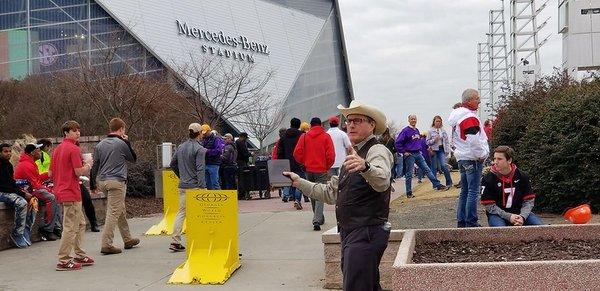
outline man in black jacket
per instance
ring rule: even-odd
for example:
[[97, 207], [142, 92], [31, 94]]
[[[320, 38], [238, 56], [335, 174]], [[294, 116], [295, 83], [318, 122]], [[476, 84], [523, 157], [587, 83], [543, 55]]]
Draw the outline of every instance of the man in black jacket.
[[27, 210], [28, 201], [32, 198], [32, 195], [23, 191], [17, 186], [13, 176], [13, 167], [10, 162], [11, 154], [11, 145], [4, 143], [0, 145], [1, 154], [0, 157], [0, 202], [3, 202], [8, 205], [15, 208], [14, 221], [14, 227], [10, 234], [10, 238], [17, 247], [24, 248], [31, 244], [29, 236], [35, 215], [35, 213], [28, 215]]
[[222, 181], [223, 185], [223, 189], [230, 190], [236, 190], [236, 183], [235, 178], [237, 170], [237, 166], [236, 162], [237, 158], [237, 151], [233, 140], [233, 136], [229, 133], [224, 135], [225, 148], [224, 146], [222, 157], [221, 155], [222, 163], [222, 168], [223, 179]]
[[542, 220], [531, 212], [534, 206], [535, 194], [533, 193], [529, 177], [526, 173], [518, 169], [513, 162], [514, 154], [514, 150], [507, 146], [499, 146], [494, 151], [493, 165], [490, 172], [485, 175], [482, 180], [482, 191], [481, 202], [485, 207], [489, 226], [493, 227], [502, 226], [542, 225]]
[[386, 117], [379, 109], [353, 100], [347, 109], [339, 104], [338, 108], [345, 117], [349, 136], [352, 146], [342, 166], [339, 176], [333, 176], [326, 184], [310, 182], [293, 173], [287, 172], [282, 173], [292, 179], [292, 185], [298, 188], [308, 196], [327, 203], [336, 205], [336, 215], [341, 241], [341, 264], [343, 276], [343, 291], [381, 290], [379, 268], [380, 261], [388, 243], [391, 227], [388, 221], [391, 184], [391, 168], [393, 164], [393, 155], [386, 147], [377, 141], [375, 134], [380, 135], [386, 130]]
[[[248, 149], [247, 142], [248, 136], [246, 132], [240, 133], [238, 138], [235, 142], [235, 147], [237, 151], [237, 156], [238, 180], [237, 186], [238, 192], [238, 199], [243, 199], [250, 200], [250, 192], [248, 188], [248, 183], [251, 183], [251, 179], [249, 182], [249, 177], [243, 176], [244, 170], [248, 165], [251, 154]], [[246, 173], [248, 172], [246, 168]]]
[[243, 132], [241, 133], [240, 133], [238, 138], [235, 142], [235, 147], [237, 151], [237, 166], [241, 168], [242, 167], [244, 167], [248, 165], [249, 158], [251, 154], [248, 149], [247, 144], [248, 134], [244, 132]]
[[[290, 163], [290, 170], [302, 177], [306, 177], [301, 165], [296, 161], [293, 155], [296, 145], [302, 133], [299, 129], [301, 124], [301, 120], [297, 118], [292, 118], [290, 121], [290, 128], [287, 129], [284, 135], [280, 138], [278, 146], [277, 159], [287, 159]], [[293, 199], [299, 204], [301, 204], [302, 193], [295, 188], [297, 187], [285, 187], [283, 190], [282, 201], [287, 202]]]

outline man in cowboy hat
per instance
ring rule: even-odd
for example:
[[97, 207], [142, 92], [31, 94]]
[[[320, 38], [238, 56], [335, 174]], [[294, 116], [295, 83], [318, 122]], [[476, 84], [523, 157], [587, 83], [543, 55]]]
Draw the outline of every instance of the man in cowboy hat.
[[330, 204], [336, 204], [336, 216], [341, 239], [341, 261], [343, 276], [343, 290], [381, 290], [379, 279], [379, 264], [384, 251], [387, 247], [391, 226], [388, 221], [390, 193], [391, 187], [391, 168], [393, 164], [393, 155], [385, 146], [378, 143], [375, 134], [382, 134], [386, 128], [386, 117], [379, 109], [353, 100], [347, 109], [339, 104], [338, 108], [346, 118], [347, 130], [352, 146], [342, 166], [340, 176], [334, 176], [325, 184], [313, 183], [301, 178], [296, 174], [291, 172], [284, 172], [293, 182], [293, 186], [298, 188], [308, 196]]

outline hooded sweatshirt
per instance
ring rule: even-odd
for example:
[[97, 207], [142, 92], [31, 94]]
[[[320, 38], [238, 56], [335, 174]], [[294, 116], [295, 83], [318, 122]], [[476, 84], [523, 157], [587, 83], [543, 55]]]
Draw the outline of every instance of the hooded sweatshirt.
[[202, 145], [206, 150], [206, 165], [221, 165], [222, 161], [220, 156], [223, 154], [223, 150], [225, 146], [224, 140], [220, 137], [214, 134], [210, 134], [212, 135], [206, 137], [201, 141]]
[[23, 152], [20, 157], [19, 162], [15, 168], [14, 177], [16, 179], [20, 179], [27, 180], [34, 191], [36, 190], [43, 189], [47, 190], [42, 183], [42, 178], [39, 173], [38, 168], [33, 159], [33, 157]]
[[302, 133], [299, 129], [295, 128], [290, 128], [286, 130], [286, 131], [283, 137], [279, 139], [277, 158], [280, 159], [288, 159], [290, 162], [290, 170], [296, 173], [300, 172], [302, 170], [300, 165], [294, 158], [293, 153], [299, 138]]
[[332, 166], [335, 160], [335, 149], [330, 135], [326, 133], [322, 126], [312, 126], [308, 132], [300, 137], [294, 151], [294, 157], [299, 163], [304, 165], [307, 172], [316, 173], [326, 173]]
[[521, 171], [512, 163], [511, 172], [507, 175], [502, 175], [494, 165], [490, 172], [485, 175], [482, 179], [482, 190], [481, 203], [485, 206], [488, 213], [498, 215], [507, 220], [510, 220], [510, 215], [513, 214], [521, 215], [525, 220], [529, 216], [534, 204], [535, 194], [533, 193], [529, 178], [527, 173]]
[[490, 151], [486, 136], [481, 122], [475, 112], [465, 107], [460, 107], [453, 110], [448, 119], [449, 125], [453, 128], [452, 137], [456, 149], [454, 152], [458, 161], [473, 161], [482, 160], [488, 157]]

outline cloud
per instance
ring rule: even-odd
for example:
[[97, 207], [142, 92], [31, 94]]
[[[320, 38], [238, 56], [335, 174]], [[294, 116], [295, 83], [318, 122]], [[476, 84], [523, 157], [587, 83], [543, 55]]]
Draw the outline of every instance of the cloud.
[[[416, 113], [419, 117], [419, 127], [423, 130], [427, 130], [434, 115], [440, 115], [446, 120], [453, 104], [459, 101], [460, 95], [465, 88], [477, 88], [477, 43], [485, 41], [488, 30], [488, 10], [500, 8], [501, 1], [485, 0], [463, 0], [459, 1], [437, 0], [381, 0], [375, 1], [353, 0], [339, 1], [355, 97], [360, 100], [371, 103], [383, 109], [389, 118], [404, 126], [407, 114]], [[556, 28], [556, 3], [551, 2], [540, 18], [540, 22], [546, 19], [546, 14], [554, 17], [541, 34], [540, 39], [547, 34], [553, 34], [552, 39], [541, 50], [543, 73], [550, 73], [553, 66], [561, 66], [560, 38]], [[507, 22], [507, 34], [509, 27], [508, 1], [506, 1], [507, 8], [505, 17]]]

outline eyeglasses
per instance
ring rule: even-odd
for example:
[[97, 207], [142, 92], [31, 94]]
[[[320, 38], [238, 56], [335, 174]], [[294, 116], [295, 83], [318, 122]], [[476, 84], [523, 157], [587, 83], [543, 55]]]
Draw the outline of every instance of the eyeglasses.
[[352, 119], [348, 119], [345, 121], [346, 125], [349, 125], [353, 123], [356, 125], [359, 125], [363, 123], [364, 122], [369, 122], [369, 119], [365, 118], [350, 118]]

